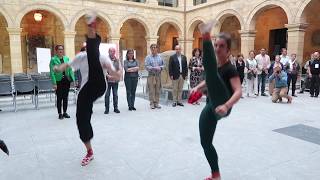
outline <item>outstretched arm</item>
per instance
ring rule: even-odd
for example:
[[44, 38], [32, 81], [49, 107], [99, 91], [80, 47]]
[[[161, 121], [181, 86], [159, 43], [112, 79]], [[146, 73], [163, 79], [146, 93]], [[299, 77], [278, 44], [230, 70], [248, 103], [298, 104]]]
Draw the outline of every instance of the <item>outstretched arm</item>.
[[57, 65], [53, 67], [53, 70], [56, 72], [62, 72], [66, 70], [70, 65], [66, 63], [62, 63], [61, 65]]
[[218, 106], [214, 111], [220, 115], [225, 115], [228, 111], [229, 109], [233, 107], [234, 104], [238, 102], [242, 95], [242, 90], [240, 81], [239, 77], [234, 77], [230, 79], [230, 83], [234, 92], [228, 101], [226, 102], [222, 105]]
[[103, 68], [105, 68], [110, 76], [111, 76], [119, 80], [120, 80], [121, 77], [123, 72], [122, 69], [123, 69], [121, 63], [119, 63], [119, 70], [116, 70], [112, 64], [110, 63], [105, 63], [104, 65], [103, 63]]

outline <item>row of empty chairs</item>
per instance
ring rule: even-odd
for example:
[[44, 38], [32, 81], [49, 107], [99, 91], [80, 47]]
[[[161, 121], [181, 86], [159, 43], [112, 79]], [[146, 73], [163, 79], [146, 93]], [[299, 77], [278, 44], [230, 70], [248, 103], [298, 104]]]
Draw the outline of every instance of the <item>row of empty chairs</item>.
[[[0, 95], [5, 96], [12, 96], [12, 100], [13, 106], [15, 111], [17, 111], [17, 97], [20, 95], [26, 96], [27, 95], [31, 95], [32, 104], [34, 104], [36, 109], [38, 108], [39, 98], [38, 94], [43, 93], [52, 93], [53, 92], [53, 88], [49, 74], [50, 73], [34, 73], [30, 74], [22, 73], [17, 73], [13, 75], [8, 75], [4, 74], [0, 75]], [[50, 100], [51, 98], [51, 94], [50, 95]]]

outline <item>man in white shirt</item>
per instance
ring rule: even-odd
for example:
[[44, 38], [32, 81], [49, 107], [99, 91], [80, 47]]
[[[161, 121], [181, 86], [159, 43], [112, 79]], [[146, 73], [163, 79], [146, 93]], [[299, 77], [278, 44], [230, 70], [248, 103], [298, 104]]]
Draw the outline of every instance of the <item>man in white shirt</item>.
[[290, 60], [290, 58], [287, 54], [287, 49], [286, 48], [282, 48], [281, 53], [280, 59], [281, 57], [280, 61], [285, 67], [284, 68], [286, 69], [286, 64], [288, 64]]
[[258, 67], [257, 71], [258, 77], [258, 95], [260, 91], [261, 92], [261, 96], [268, 96], [265, 92], [265, 88], [266, 78], [268, 73], [268, 69], [269, 69], [271, 64], [270, 59], [270, 57], [266, 54], [266, 50], [267, 49], [263, 48], [260, 50], [260, 54], [258, 54], [255, 58], [257, 61]]
[[71, 67], [75, 70], [79, 69], [82, 77], [81, 87], [78, 95], [76, 112], [77, 124], [81, 140], [84, 144], [87, 150], [87, 155], [82, 159], [81, 165], [84, 166], [88, 164], [93, 158], [93, 152], [91, 144], [91, 140], [93, 137], [93, 132], [92, 127], [90, 122], [91, 120], [92, 110], [94, 101], [95, 101], [105, 93], [106, 88], [106, 84], [105, 79], [107, 71], [112, 75], [120, 78], [122, 74], [122, 70], [121, 66], [117, 72], [112, 65], [110, 59], [103, 55], [99, 51], [99, 47], [101, 40], [100, 36], [96, 34], [96, 15], [86, 15], [88, 27], [88, 31], [86, 45], [86, 52], [81, 52], [77, 55], [73, 61], [67, 64], [63, 64], [54, 67], [54, 71], [64, 71], [67, 67]]

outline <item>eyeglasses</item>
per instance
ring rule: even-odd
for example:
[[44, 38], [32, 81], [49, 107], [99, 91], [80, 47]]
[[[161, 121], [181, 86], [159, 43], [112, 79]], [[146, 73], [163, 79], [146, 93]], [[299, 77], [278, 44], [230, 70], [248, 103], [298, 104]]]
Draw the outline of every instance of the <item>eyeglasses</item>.
[[154, 46], [152, 47], [150, 48], [152, 49], [156, 49], [158, 47]]
[[59, 50], [63, 50], [65, 49], [59, 48], [57, 49]]

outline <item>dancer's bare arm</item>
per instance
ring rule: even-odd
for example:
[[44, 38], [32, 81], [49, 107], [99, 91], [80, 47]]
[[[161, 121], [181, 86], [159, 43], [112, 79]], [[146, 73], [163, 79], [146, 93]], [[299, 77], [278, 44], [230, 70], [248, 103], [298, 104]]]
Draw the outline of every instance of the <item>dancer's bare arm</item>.
[[62, 63], [61, 65], [57, 65], [53, 67], [53, 70], [56, 72], [62, 72], [66, 70], [70, 65], [66, 63]]
[[116, 70], [111, 63], [105, 63], [104, 65], [103, 63], [103, 68], [105, 68], [107, 70], [108, 74], [114, 78], [119, 79], [121, 78], [123, 72], [122, 71], [122, 66], [120, 62], [119, 65], [119, 70]]
[[239, 77], [234, 77], [230, 79], [230, 81], [231, 85], [234, 92], [229, 100], [225, 103], [217, 107], [216, 106], [215, 112], [222, 116], [226, 114], [227, 114], [228, 110], [241, 98], [242, 94], [241, 84], [240, 79]]
[[190, 90], [190, 93], [193, 93], [197, 91], [203, 92], [203, 90], [207, 87], [206, 84], [205, 80], [204, 80], [200, 82], [197, 86]]

